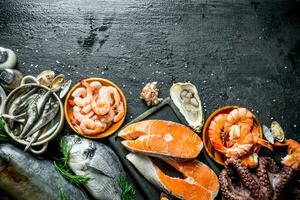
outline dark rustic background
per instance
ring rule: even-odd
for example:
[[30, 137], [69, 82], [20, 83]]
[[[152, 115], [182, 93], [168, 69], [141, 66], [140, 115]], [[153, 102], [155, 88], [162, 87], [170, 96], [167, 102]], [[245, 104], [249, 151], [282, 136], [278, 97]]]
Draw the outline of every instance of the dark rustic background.
[[[173, 82], [190, 81], [197, 86], [202, 100], [206, 117], [217, 108], [227, 105], [241, 105], [253, 110], [263, 124], [270, 125], [272, 120], [278, 120], [290, 138], [299, 138], [300, 126], [300, 2], [295, 0], [262, 0], [258, 1], [242, 0], [103, 0], [39, 0], [0, 0], [0, 45], [15, 50], [18, 57], [18, 69], [25, 74], [37, 75], [44, 70], [49, 69], [65, 74], [67, 79], [72, 79], [74, 83], [84, 78], [96, 76], [112, 80], [122, 88], [128, 100], [128, 112], [127, 121], [146, 110], [146, 106], [139, 100], [139, 92], [146, 82], [157, 81], [162, 97], [166, 97]], [[66, 126], [65, 132], [72, 131]]]

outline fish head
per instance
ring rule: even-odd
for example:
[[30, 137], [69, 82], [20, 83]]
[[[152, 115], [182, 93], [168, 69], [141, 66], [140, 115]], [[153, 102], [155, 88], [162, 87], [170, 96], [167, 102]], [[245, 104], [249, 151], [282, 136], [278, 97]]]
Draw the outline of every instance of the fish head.
[[73, 163], [85, 163], [90, 161], [93, 157], [95, 153], [96, 149], [95, 144], [91, 141], [84, 139], [78, 136], [74, 135], [75, 136], [65, 136], [64, 138], [67, 144], [70, 148], [70, 164]]

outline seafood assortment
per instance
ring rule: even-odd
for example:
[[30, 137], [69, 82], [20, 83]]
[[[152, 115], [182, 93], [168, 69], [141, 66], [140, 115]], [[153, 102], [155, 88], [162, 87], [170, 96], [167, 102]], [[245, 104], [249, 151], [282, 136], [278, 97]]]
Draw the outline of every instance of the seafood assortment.
[[113, 124], [118, 122], [124, 118], [125, 112], [124, 103], [122, 102], [121, 95], [115, 87], [111, 86], [104, 86], [98, 81], [88, 82], [84, 80], [80, 82], [80, 87], [77, 87], [72, 93], [72, 99], [68, 100], [69, 105], [72, 106], [73, 111], [73, 115], [71, 121], [75, 128], [81, 135], [88, 136], [94, 136], [99, 134], [105, 131]]
[[[271, 200], [283, 199], [285, 191], [289, 189], [298, 196], [300, 189], [298, 180], [298, 186], [293, 185], [295, 174], [300, 171], [300, 144], [295, 140], [287, 139], [283, 130], [278, 122], [274, 121], [269, 129], [266, 125], [261, 126], [252, 112], [246, 108], [235, 106], [225, 111], [214, 113], [204, 126], [203, 137], [205, 148], [211, 157], [224, 161], [225, 168], [218, 177], [215, 173], [220, 173], [207, 159], [212, 169], [197, 159], [203, 147], [202, 139], [194, 132], [200, 132], [204, 123], [204, 119], [201, 102], [196, 86], [191, 83], [174, 83], [170, 89], [170, 96], [158, 105], [163, 100], [158, 97], [159, 93], [156, 81], [145, 85], [140, 95], [141, 99], [145, 100], [147, 106], [155, 106], [148, 111], [154, 112], [168, 103], [181, 121], [186, 121], [189, 127], [178, 123], [158, 119], [141, 121], [142, 117], [138, 118], [133, 122], [118, 132], [117, 136], [122, 139], [121, 145], [130, 152], [120, 159], [126, 163], [130, 163], [151, 183], [162, 191], [175, 198], [191, 200], [201, 199], [206, 200], [216, 198], [220, 188], [224, 198], [230, 200]], [[44, 152], [49, 143], [59, 132], [63, 124], [63, 107], [60, 99], [66, 95], [71, 85], [71, 80], [66, 82], [63, 74], [56, 75], [54, 71], [48, 70], [44, 71], [37, 76], [23, 76], [19, 71], [5, 68], [10, 68], [14, 65], [14, 56], [9, 49], [0, 48], [0, 68], [4, 68], [0, 70], [0, 94], [2, 111], [0, 117], [5, 120], [5, 130], [12, 139], [25, 146], [24, 151], [30, 150], [33, 154], [40, 154]], [[62, 176], [56, 172], [52, 164], [48, 161], [37, 160], [29, 154], [18, 149], [8, 144], [0, 144], [0, 188], [15, 199], [58, 199], [62, 189], [67, 199], [88, 199], [85, 193], [71, 184], [66, 182]], [[66, 116], [70, 125], [82, 136], [89, 137], [107, 136], [105, 132], [114, 132], [123, 122], [126, 112], [126, 100], [118, 87], [110, 82], [103, 82], [96, 78], [83, 80], [70, 91], [66, 99]], [[87, 177], [89, 181], [82, 183], [94, 199], [106, 199], [117, 200], [121, 199], [124, 192], [119, 180], [127, 176], [117, 155], [107, 146], [102, 143], [90, 140], [73, 135], [63, 137], [70, 150], [64, 165], [71, 170], [78, 176]], [[273, 147], [287, 147], [287, 154], [282, 160], [283, 168], [278, 167], [274, 160], [269, 157], [261, 157], [257, 154], [261, 146], [273, 151]], [[168, 173], [163, 167], [170, 168], [174, 171], [176, 175]], [[161, 199], [169, 199], [168, 195], [161, 195]], [[5, 91], [11, 92], [7, 97]], [[42, 146], [40, 150], [35, 149]]]
[[28, 153], [22, 151], [15, 147], [10, 144], [0, 144], [0, 189], [3, 190], [15, 200], [39, 200], [44, 199], [55, 200], [60, 199], [60, 189], [63, 190], [66, 197], [71, 200], [81, 199], [83, 200], [88, 199], [85, 193], [78, 188], [69, 183], [55, 170], [53, 165], [50, 161], [37, 159]]
[[140, 94], [140, 99], [144, 99], [147, 105], [148, 106], [154, 106], [158, 104], [162, 101], [162, 99], [158, 97], [159, 93], [159, 89], [157, 87], [157, 82], [153, 82], [151, 83], [147, 83], [143, 89], [142, 90]]
[[17, 58], [15, 53], [10, 49], [4, 48], [5, 47], [0, 47], [0, 68], [7, 69], [9, 69], [14, 68], [17, 62]]
[[198, 93], [197, 89], [193, 84], [189, 83], [175, 83], [170, 89], [170, 95], [172, 100], [176, 106], [185, 118], [188, 123], [196, 132], [200, 132], [204, 122], [203, 112], [201, 102]]
[[174, 122], [161, 120], [145, 120], [130, 125], [121, 130], [118, 135], [120, 138], [125, 139], [120, 143], [126, 148], [130, 151], [135, 152], [142, 153], [146, 155], [163, 158], [168, 158], [179, 161], [183, 161], [195, 159], [200, 152], [203, 146], [203, 144], [199, 136], [196, 134], [189, 128], [183, 125]]
[[225, 164], [225, 168], [219, 176], [220, 184], [223, 196], [229, 200], [239, 200], [243, 199], [252, 200], [273, 200], [286, 199], [284, 193], [292, 180], [293, 176], [293, 172], [292, 168], [286, 166], [281, 169], [277, 166], [273, 159], [266, 157], [260, 157], [258, 166], [255, 173], [250, 172], [240, 159], [230, 158], [226, 160]]
[[172, 166], [181, 173], [183, 174], [184, 178], [172, 177], [167, 175], [152, 161], [150, 157], [145, 156], [138, 154], [133, 153], [129, 153], [126, 157], [138, 170], [146, 179], [159, 188], [175, 197], [182, 199], [197, 200], [201, 199], [206, 200], [213, 199], [217, 196], [219, 189], [219, 184], [218, 179], [216, 175], [209, 167], [202, 163], [196, 160], [188, 162], [177, 162], [172, 160], [164, 159], [165, 162]]
[[[213, 118], [209, 124], [208, 133], [209, 140], [214, 149], [228, 158], [244, 158], [249, 161], [246, 157], [253, 154], [258, 145], [261, 145], [273, 151], [272, 145], [267, 141], [261, 138], [259, 130], [259, 125], [256, 121], [254, 116], [249, 110], [245, 108], [240, 107], [233, 109], [227, 113], [220, 113]], [[255, 166], [255, 163], [251, 163], [251, 165]]]
[[68, 164], [75, 174], [89, 177], [90, 179], [85, 186], [87, 189], [95, 199], [120, 200], [121, 190], [118, 184], [118, 181], [121, 176], [125, 178], [126, 174], [116, 154], [107, 146], [101, 143], [82, 138], [78, 136], [73, 135], [71, 136], [65, 136], [64, 138], [68, 145], [71, 147], [70, 152], [70, 159]]

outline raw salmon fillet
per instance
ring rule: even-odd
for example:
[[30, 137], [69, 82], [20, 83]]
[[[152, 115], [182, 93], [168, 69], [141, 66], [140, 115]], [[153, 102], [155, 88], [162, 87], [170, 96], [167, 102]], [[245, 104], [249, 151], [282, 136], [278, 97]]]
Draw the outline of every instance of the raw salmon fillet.
[[129, 153], [126, 157], [138, 170], [146, 179], [157, 187], [174, 196], [181, 199], [192, 200], [208, 200], [213, 199], [217, 196], [219, 189], [219, 184], [218, 179], [216, 175], [209, 167], [202, 163], [196, 160], [188, 162], [179, 162], [163, 159], [181, 173], [182, 173], [185, 178], [183, 179], [169, 176], [163, 173], [152, 161], [149, 157], [141, 155], [142, 154]]
[[181, 124], [169, 121], [159, 120], [147, 120], [138, 122], [128, 126], [119, 132], [118, 136], [125, 139], [122, 143], [124, 147], [133, 152], [137, 152], [152, 156], [163, 158], [169, 158], [174, 160], [181, 161], [191, 160], [197, 157], [201, 150], [203, 146], [203, 144], [199, 136], [195, 133], [189, 128]]

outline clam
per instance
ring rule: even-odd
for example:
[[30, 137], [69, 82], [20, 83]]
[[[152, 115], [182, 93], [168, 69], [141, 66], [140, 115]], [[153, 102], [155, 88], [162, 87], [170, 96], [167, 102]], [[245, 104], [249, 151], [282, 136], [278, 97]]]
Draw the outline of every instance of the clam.
[[263, 126], [263, 134], [266, 139], [272, 144], [274, 144], [274, 137], [272, 133], [268, 127], [264, 125]]
[[55, 72], [51, 70], [46, 70], [42, 72], [37, 76], [37, 79], [40, 84], [45, 86], [48, 87], [52, 84], [51, 83], [53, 80], [55, 76]]
[[60, 94], [59, 95], [59, 96], [61, 99], [66, 95], [69, 90], [72, 83], [72, 81], [70, 80], [68, 81], [62, 85]]
[[189, 83], [175, 83], [170, 89], [170, 95], [172, 100], [181, 113], [184, 117], [188, 123], [195, 131], [200, 132], [204, 122], [202, 107], [200, 98], [199, 97], [197, 89], [193, 84]]
[[54, 78], [51, 82], [51, 84], [50, 88], [55, 91], [59, 90], [62, 86], [64, 83], [64, 75], [62, 74], [60, 74]]
[[278, 122], [277, 121], [273, 121], [271, 125], [271, 132], [274, 138], [275, 139], [280, 142], [283, 142], [285, 138], [285, 134], [282, 128]]

